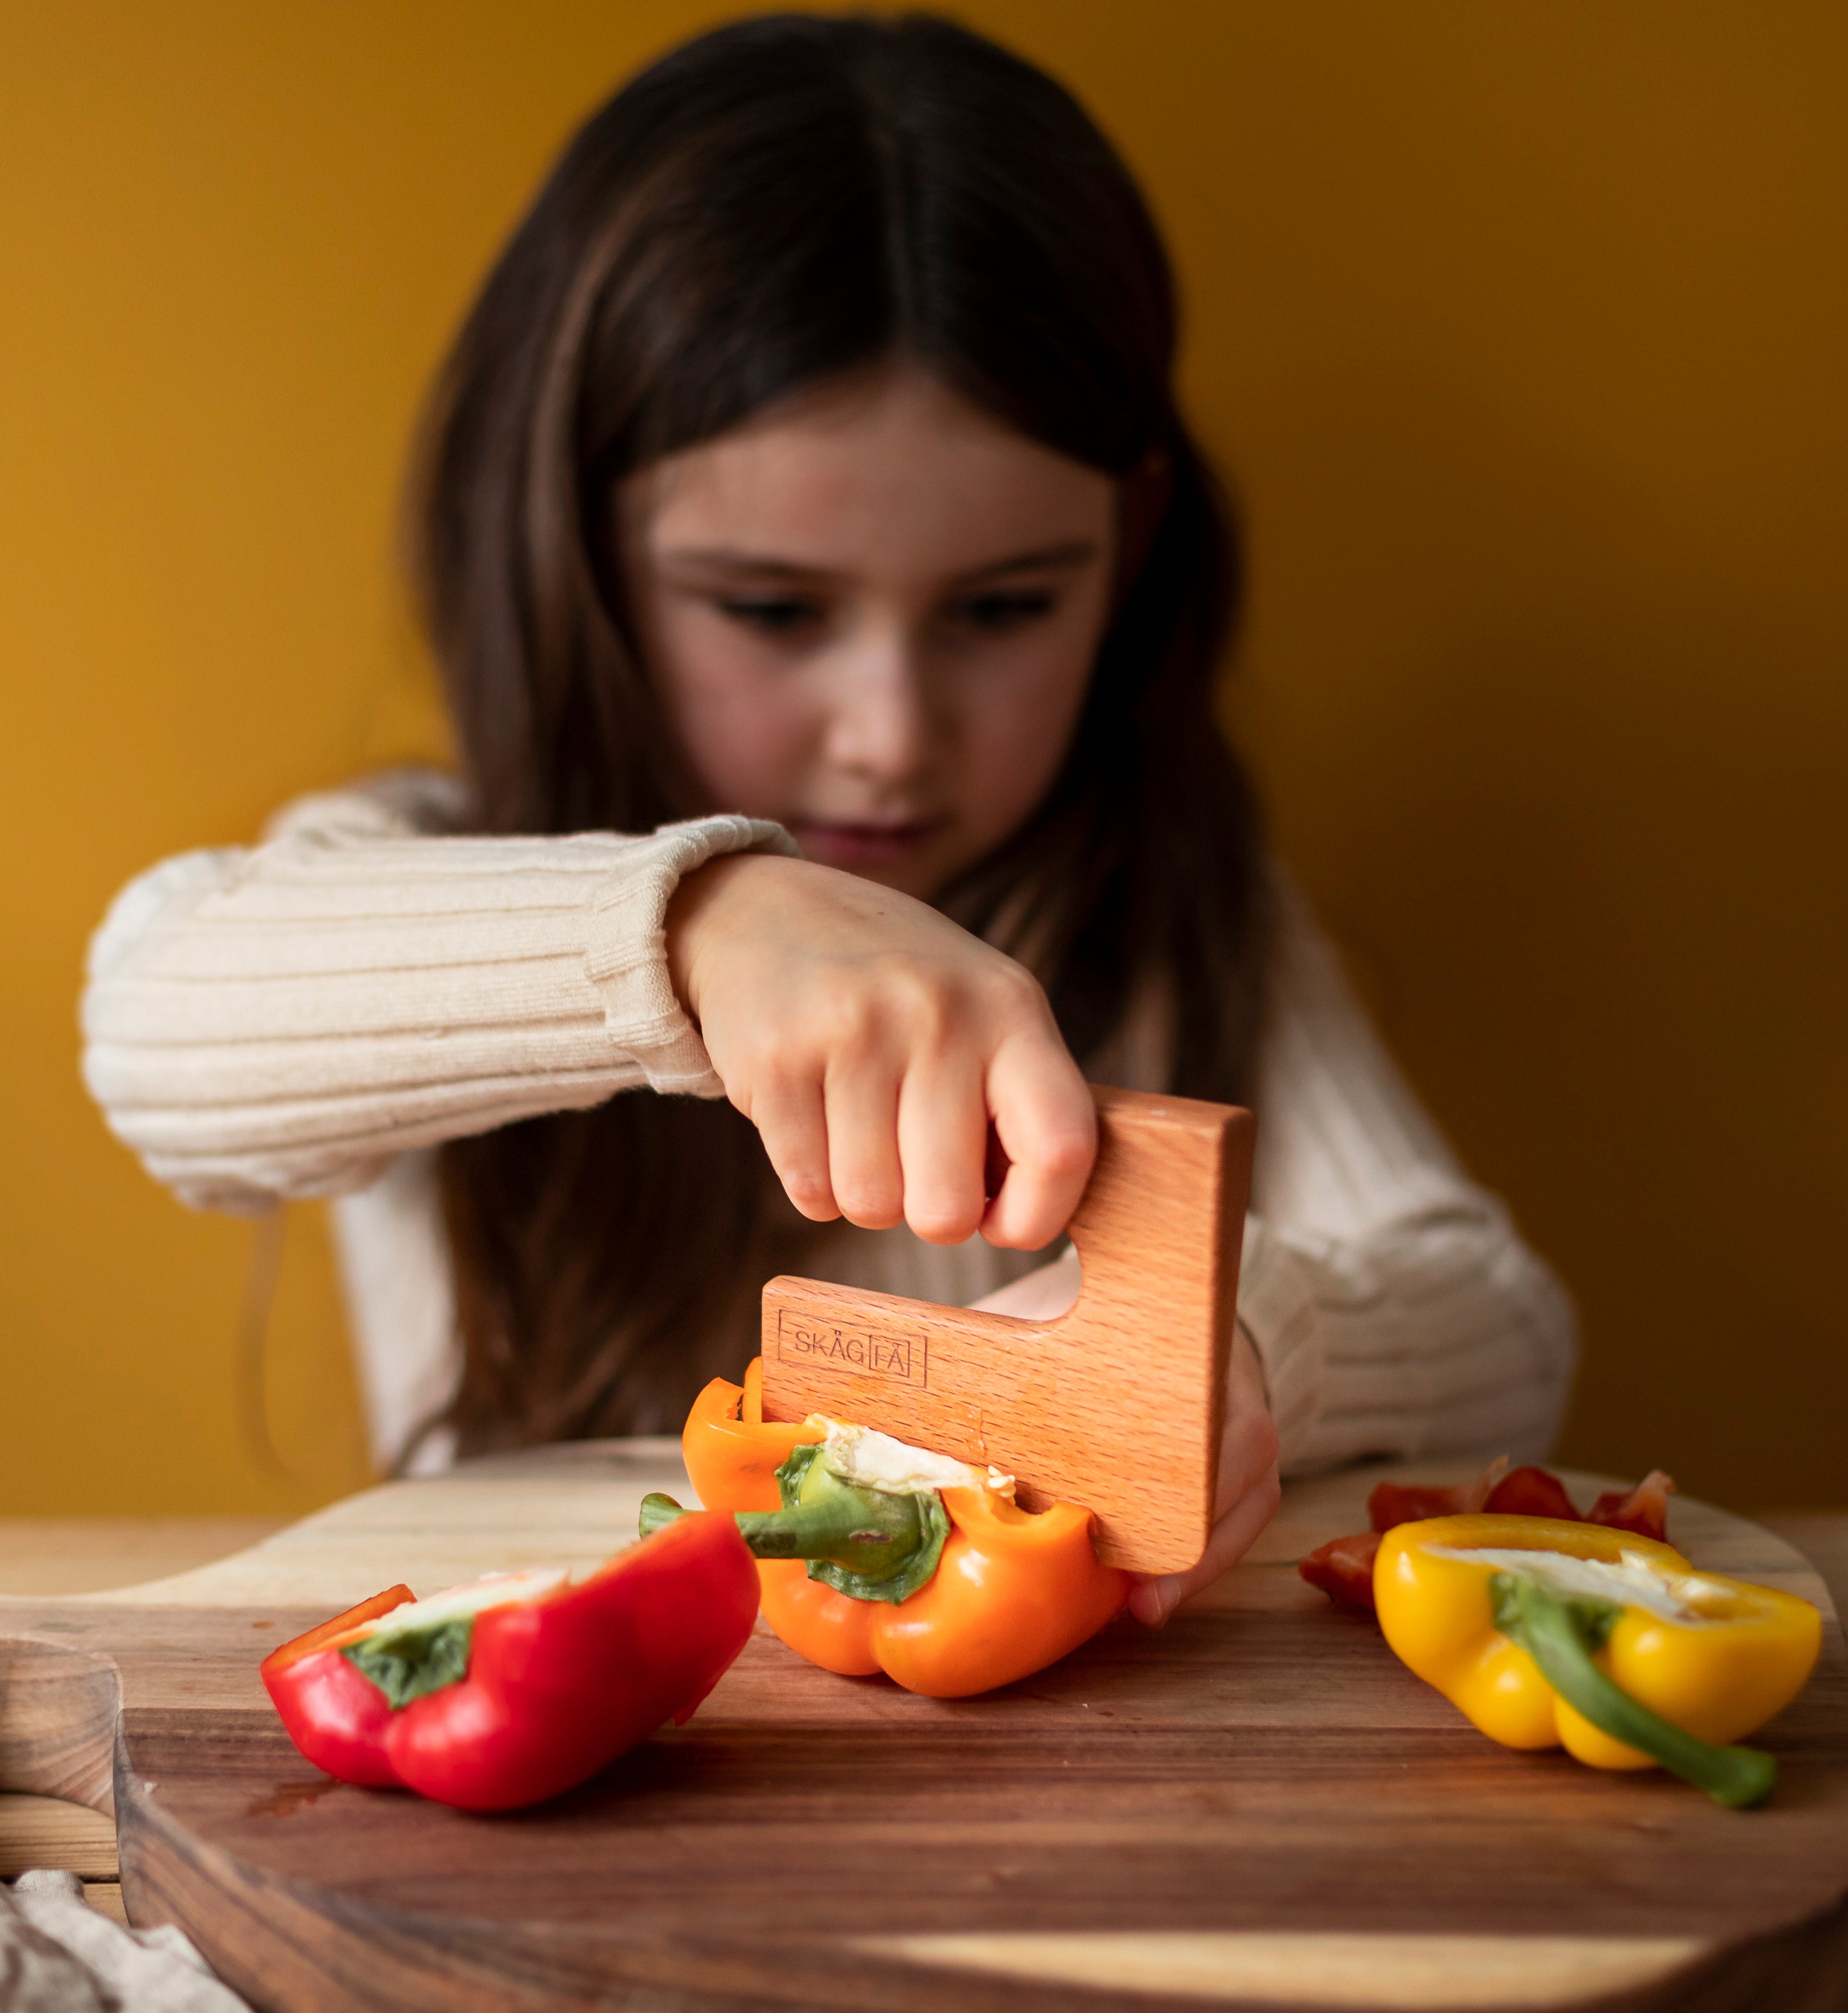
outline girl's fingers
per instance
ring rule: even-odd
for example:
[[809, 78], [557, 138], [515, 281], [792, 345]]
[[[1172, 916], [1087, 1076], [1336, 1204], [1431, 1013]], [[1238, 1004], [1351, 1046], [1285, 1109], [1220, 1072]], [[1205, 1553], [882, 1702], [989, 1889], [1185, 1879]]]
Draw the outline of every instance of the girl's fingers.
[[798, 1080], [757, 1092], [751, 1099], [748, 1115], [756, 1126], [773, 1167], [794, 1206], [806, 1218], [818, 1222], [834, 1221], [842, 1214], [831, 1180], [829, 1139], [820, 1086], [812, 1080]]
[[1224, 1427], [1222, 1433], [1214, 1508], [1215, 1518], [1226, 1515], [1277, 1466], [1281, 1446], [1255, 1348], [1243, 1321], [1236, 1320], [1228, 1368]]
[[1216, 1521], [1199, 1562], [1186, 1574], [1143, 1578], [1131, 1592], [1131, 1612], [1151, 1626], [1161, 1626], [1181, 1600], [1210, 1583], [1239, 1562], [1274, 1515], [1280, 1500], [1279, 1437], [1267, 1401], [1261, 1370], [1249, 1333], [1241, 1321], [1235, 1325], [1228, 1371], [1226, 1414], [1216, 1487]]
[[889, 1070], [868, 1062], [849, 1072], [831, 1073], [824, 1089], [828, 1163], [832, 1193], [844, 1217], [859, 1227], [877, 1229], [892, 1227], [904, 1218], [905, 1189], [897, 1140], [899, 1085]]
[[983, 1177], [988, 1119], [980, 1071], [972, 1055], [941, 1060], [908, 1072], [899, 1095], [896, 1141], [902, 1167], [904, 1219], [917, 1235], [932, 1243], [954, 1244], [973, 1235], [981, 1222], [987, 1203]]
[[989, 1243], [1007, 1248], [1038, 1250], [1060, 1235], [1069, 1223], [1088, 1178], [1096, 1151], [1096, 1107], [1082, 1076], [1049, 1022], [1043, 1035], [1015, 1039], [998, 1051], [988, 1069], [988, 1096], [999, 1139], [1010, 1164], [999, 1191], [984, 1214], [981, 1228]]
[[[857, 1224], [886, 1228], [909, 1214], [921, 1235], [942, 1242], [978, 1226], [998, 1245], [1037, 1250], [1063, 1232], [1082, 1192], [1095, 1154], [1095, 1108], [1038, 985], [1021, 966], [923, 903], [808, 862], [744, 855], [698, 869], [677, 892], [667, 923], [670, 972], [730, 1096], [763, 1129], [773, 1162], [799, 1209], [815, 1221], [842, 1214]], [[985, 1107], [1010, 1165], [992, 1205], [981, 1206]], [[917, 1069], [921, 1079], [901, 1112], [899, 1089]], [[788, 1088], [806, 1079], [820, 1085], [818, 1094]]]
[[1128, 1606], [1137, 1618], [1153, 1627], [1163, 1626], [1180, 1602], [1221, 1576], [1244, 1556], [1275, 1514], [1281, 1491], [1274, 1468], [1214, 1525], [1199, 1563], [1185, 1575], [1145, 1577], [1131, 1590]]

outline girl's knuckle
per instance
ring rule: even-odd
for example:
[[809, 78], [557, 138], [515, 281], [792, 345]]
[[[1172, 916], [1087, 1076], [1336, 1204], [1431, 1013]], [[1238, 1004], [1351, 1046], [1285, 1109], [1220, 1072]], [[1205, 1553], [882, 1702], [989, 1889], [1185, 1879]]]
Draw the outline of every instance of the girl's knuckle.
[[831, 1193], [830, 1184], [825, 1175], [810, 1157], [784, 1155], [777, 1169], [779, 1179], [792, 1200], [799, 1203], [826, 1202]]
[[1049, 1011], [1047, 997], [1038, 980], [1024, 967], [1010, 960], [1001, 960], [988, 969], [983, 979], [983, 988], [995, 1010], [1012, 1023], [1034, 1021]]
[[1096, 1150], [1092, 1136], [1074, 1128], [1056, 1132], [1046, 1142], [1038, 1157], [1046, 1175], [1061, 1181], [1078, 1177], [1088, 1171]]
[[814, 1031], [817, 1046], [831, 1065], [854, 1067], [866, 1063], [882, 1048], [881, 1017], [874, 1003], [856, 992], [831, 1002], [820, 1011]]
[[886, 1001], [913, 1045], [935, 1046], [944, 1039], [960, 1015], [959, 989], [953, 978], [940, 965], [906, 955], [894, 957], [881, 974]]
[[964, 1241], [974, 1228], [978, 1214], [966, 1206], [949, 1202], [912, 1207], [907, 1219], [913, 1231], [925, 1241], [939, 1244], [955, 1244]]
[[850, 1192], [849, 1197], [840, 1199], [843, 1214], [858, 1228], [878, 1230], [895, 1228], [902, 1220], [902, 1211], [891, 1196], [875, 1190]]

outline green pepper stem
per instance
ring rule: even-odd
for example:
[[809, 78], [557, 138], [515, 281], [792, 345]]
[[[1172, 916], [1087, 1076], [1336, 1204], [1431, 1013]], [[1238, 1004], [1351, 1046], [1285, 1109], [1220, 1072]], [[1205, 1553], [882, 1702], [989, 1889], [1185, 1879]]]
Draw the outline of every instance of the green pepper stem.
[[[840, 1489], [817, 1500], [771, 1512], [733, 1512], [741, 1534], [755, 1557], [763, 1560], [825, 1559], [862, 1569], [887, 1563], [892, 1546], [915, 1543], [918, 1518], [910, 1499]], [[666, 1495], [652, 1493], [642, 1500], [639, 1532], [644, 1538], [690, 1513]]]
[[685, 1516], [693, 1514], [664, 1493], [650, 1493], [644, 1496], [640, 1507], [638, 1536], [645, 1539]]
[[1777, 1765], [1771, 1755], [1745, 1747], [1716, 1747], [1662, 1718], [1616, 1684], [1593, 1661], [1586, 1635], [1597, 1636], [1594, 1621], [1575, 1611], [1578, 1606], [1522, 1575], [1496, 1573], [1492, 1583], [1496, 1627], [1529, 1651], [1546, 1679], [1582, 1716], [1611, 1738], [1646, 1754], [1666, 1769], [1706, 1791], [1716, 1803], [1729, 1808], [1747, 1808], [1764, 1801], [1775, 1783]]
[[[950, 1526], [940, 1497], [934, 1489], [896, 1494], [849, 1484], [825, 1468], [817, 1445], [798, 1445], [776, 1472], [784, 1507], [774, 1512], [733, 1512], [740, 1533], [754, 1556], [764, 1560], [807, 1560], [810, 1576], [853, 1598], [893, 1603], [903, 1601], [927, 1582], [936, 1569]], [[640, 1532], [645, 1538], [687, 1512], [667, 1496], [651, 1493], [641, 1505]]]

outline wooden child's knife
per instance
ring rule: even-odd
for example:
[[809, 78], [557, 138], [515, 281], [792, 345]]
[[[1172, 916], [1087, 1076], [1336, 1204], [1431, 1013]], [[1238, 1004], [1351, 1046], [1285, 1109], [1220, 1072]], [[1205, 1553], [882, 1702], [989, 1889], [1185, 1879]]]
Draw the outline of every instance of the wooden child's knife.
[[791, 1421], [818, 1412], [870, 1427], [946, 1455], [1015, 1475], [1020, 1500], [1030, 1509], [1066, 1497], [1096, 1512], [1097, 1552], [1104, 1562], [1141, 1571], [1184, 1571], [1200, 1557], [1210, 1528], [1250, 1168], [1253, 1122], [1246, 1110], [1186, 1099], [1096, 1087], [1099, 1153], [1069, 1232], [1083, 1264], [1083, 1287], [1075, 1306], [1056, 1321], [1024, 1320], [785, 1276], [763, 1289], [762, 1339], [764, 1417]]

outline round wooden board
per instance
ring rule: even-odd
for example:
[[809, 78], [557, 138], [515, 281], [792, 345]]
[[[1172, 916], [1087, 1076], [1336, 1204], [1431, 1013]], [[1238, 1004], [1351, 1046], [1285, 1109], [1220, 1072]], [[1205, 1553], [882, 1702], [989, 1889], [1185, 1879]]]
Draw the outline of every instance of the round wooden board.
[[[122, 1593], [0, 1604], [0, 1786], [116, 1806], [127, 1906], [136, 1922], [177, 1922], [231, 1983], [262, 2008], [763, 2009], [1122, 2009], [1588, 2007], [1814, 2009], [1848, 2005], [1848, 1662], [1835, 1625], [1811, 1687], [1763, 1737], [1784, 1768], [1771, 1808], [1731, 1815], [1660, 1775], [1614, 1776], [1495, 1747], [1396, 1662], [1369, 1619], [1337, 1614], [1292, 1570], [1304, 1550], [1361, 1525], [1375, 1469], [1296, 1486], [1251, 1561], [1154, 1636], [1124, 1620], [1056, 1669], [984, 1700], [940, 1704], [810, 1668], [763, 1630], [690, 1725], [644, 1745], [587, 1788], [537, 1811], [487, 1818], [331, 1783], [300, 1761], [266, 1704], [255, 1667], [267, 1647], [399, 1578], [424, 1592], [488, 1569], [602, 1557], [627, 1538], [646, 1489], [685, 1489], [671, 1442], [554, 1449], [370, 1491], [216, 1567]], [[1698, 1563], [1828, 1600], [1797, 1553], [1759, 1528], [1696, 1503], [1675, 1503], [1671, 1533]]]

